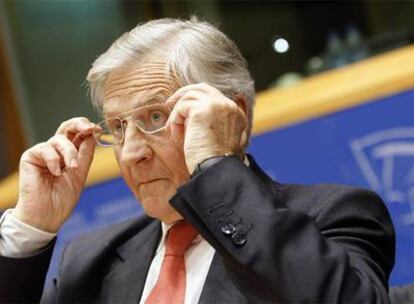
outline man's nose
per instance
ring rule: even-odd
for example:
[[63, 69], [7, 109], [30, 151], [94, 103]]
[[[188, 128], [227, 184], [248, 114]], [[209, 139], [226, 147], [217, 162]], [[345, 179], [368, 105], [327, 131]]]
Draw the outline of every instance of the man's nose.
[[153, 155], [153, 151], [148, 142], [146, 135], [142, 133], [139, 129], [132, 124], [128, 124], [125, 128], [125, 132], [123, 141], [121, 161], [125, 164], [130, 165], [135, 165], [139, 163], [144, 162], [150, 159]]

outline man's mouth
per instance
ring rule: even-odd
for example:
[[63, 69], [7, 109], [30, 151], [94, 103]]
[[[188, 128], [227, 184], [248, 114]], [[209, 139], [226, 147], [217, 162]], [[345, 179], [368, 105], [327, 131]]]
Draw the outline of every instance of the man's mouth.
[[142, 181], [138, 183], [138, 186], [142, 186], [148, 184], [161, 180], [161, 178], [153, 178], [155, 179], [150, 179]]

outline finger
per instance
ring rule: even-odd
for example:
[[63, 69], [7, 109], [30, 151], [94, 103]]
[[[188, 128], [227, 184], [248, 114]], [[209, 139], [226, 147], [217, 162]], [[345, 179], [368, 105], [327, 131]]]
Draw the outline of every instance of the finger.
[[190, 112], [192, 106], [194, 106], [194, 100], [192, 99], [185, 99], [183, 98], [177, 103], [171, 112], [166, 124], [167, 127], [176, 126], [184, 126], [186, 120], [189, 116], [189, 110]]
[[61, 124], [58, 129], [56, 133], [56, 135], [64, 135], [71, 139], [77, 134], [80, 133], [89, 132], [93, 132], [94, 129], [96, 125], [95, 124], [90, 122], [87, 118], [83, 117], [76, 117], [78, 118], [73, 118], [66, 121]]
[[184, 137], [190, 114], [191, 108], [195, 106], [196, 102], [190, 98], [189, 100], [185, 99], [181, 99], [176, 105], [172, 111], [168, 120], [166, 124], [166, 130], [171, 133], [171, 137], [175, 142], [179, 143], [184, 141]]
[[77, 168], [79, 164], [78, 162], [78, 158], [77, 156], [78, 152], [75, 146], [66, 136], [62, 135], [56, 135], [49, 140], [48, 143], [52, 145], [63, 157], [66, 167], [75, 168]]
[[76, 148], [78, 150], [82, 141], [87, 137], [91, 136], [95, 131], [99, 127], [95, 124], [90, 122], [87, 118], [83, 117], [78, 117], [66, 121], [61, 124], [56, 133], [56, 134], [65, 136], [72, 141]]
[[91, 136], [88, 136], [90, 137], [84, 139], [80, 145], [78, 154], [79, 166], [81, 172], [84, 176], [85, 179], [88, 172], [93, 159], [96, 143], [95, 139]]
[[194, 101], [202, 101], [207, 95], [203, 93], [195, 91], [189, 91], [181, 96], [181, 97], [175, 104], [172, 110], [169, 119], [170, 120], [166, 123], [184, 124], [184, 123], [183, 119], [187, 118], [189, 114], [189, 110], [193, 107], [200, 106], [196, 104], [195, 105]]
[[166, 104], [171, 107], [173, 106], [181, 99], [187, 94], [190, 92], [197, 93], [195, 92], [202, 93], [206, 93], [208, 92], [207, 85], [203, 83], [199, 83], [201, 84], [193, 84], [185, 86], [179, 89], [172, 95], [166, 100]]
[[[62, 158], [54, 148], [50, 144], [46, 143], [42, 143], [35, 146], [27, 151], [27, 161], [38, 167], [46, 167], [50, 173], [56, 176], [61, 176], [61, 166], [60, 166]], [[26, 158], [22, 158], [23, 160]]]
[[82, 132], [76, 134], [72, 141], [76, 148], [79, 149], [80, 146], [83, 141], [87, 138], [92, 136], [93, 138], [95, 132], [99, 132], [101, 129], [101, 127], [97, 125], [94, 125], [96, 126], [92, 129], [89, 129]]

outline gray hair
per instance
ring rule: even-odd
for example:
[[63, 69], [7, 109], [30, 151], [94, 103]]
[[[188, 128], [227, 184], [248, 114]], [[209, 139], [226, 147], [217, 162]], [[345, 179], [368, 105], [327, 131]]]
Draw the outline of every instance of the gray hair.
[[87, 80], [92, 101], [97, 110], [102, 110], [103, 104], [104, 85], [110, 72], [131, 62], [142, 62], [148, 56], [158, 56], [166, 60], [166, 72], [176, 76], [181, 86], [204, 82], [218, 89], [227, 97], [234, 100], [235, 95], [241, 95], [247, 100], [247, 112], [248, 126], [247, 138], [249, 138], [252, 124], [252, 111], [255, 100], [254, 82], [247, 68], [247, 63], [235, 43], [210, 23], [198, 21], [195, 17], [189, 20], [170, 19], [166, 18], [151, 21], [138, 25], [130, 31], [125, 33], [112, 44], [109, 49], [95, 60], [87, 76]]

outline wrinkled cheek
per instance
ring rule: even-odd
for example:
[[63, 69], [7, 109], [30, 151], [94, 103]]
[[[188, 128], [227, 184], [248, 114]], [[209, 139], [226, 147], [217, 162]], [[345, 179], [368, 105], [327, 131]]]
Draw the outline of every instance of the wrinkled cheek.
[[135, 185], [131, 176], [129, 168], [126, 166], [121, 165], [123, 164], [119, 164], [120, 171], [123, 178], [125, 182], [129, 188], [134, 194], [136, 197], [139, 193], [137, 188], [136, 190], [136, 185]]
[[185, 182], [189, 180], [190, 176], [186, 165], [184, 151], [184, 142], [178, 142], [174, 141], [171, 137], [166, 136], [159, 142], [159, 146], [162, 152], [162, 154], [168, 157], [163, 157], [164, 163], [173, 177], [172, 180], [174, 183], [174, 190], [180, 186]]
[[189, 175], [185, 160], [184, 147], [184, 142], [182, 143], [174, 143], [174, 151], [171, 152], [171, 155], [174, 155], [176, 167], [175, 168], [171, 168], [174, 173], [175, 171], [176, 175], [178, 175], [180, 180], [184, 178], [186, 181], [189, 177]]

